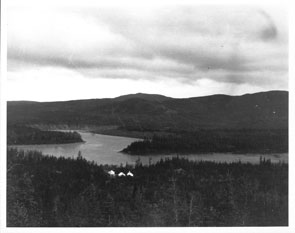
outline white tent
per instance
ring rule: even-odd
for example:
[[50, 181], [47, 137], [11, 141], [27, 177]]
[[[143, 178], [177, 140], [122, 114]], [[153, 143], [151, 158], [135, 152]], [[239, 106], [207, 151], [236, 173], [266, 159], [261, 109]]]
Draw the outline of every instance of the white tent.
[[134, 176], [132, 172], [131, 174], [130, 170], [127, 174], [127, 176], [129, 176], [133, 177]]
[[123, 176], [127, 176], [122, 172], [121, 171], [118, 175], [119, 177]]
[[109, 172], [108, 170], [108, 174], [111, 176], [115, 176], [116, 175], [114, 171], [113, 170], [110, 170]]

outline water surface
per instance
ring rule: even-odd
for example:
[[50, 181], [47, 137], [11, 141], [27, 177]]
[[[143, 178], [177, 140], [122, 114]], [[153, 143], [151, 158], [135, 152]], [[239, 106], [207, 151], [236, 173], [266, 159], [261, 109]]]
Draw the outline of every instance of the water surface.
[[[26, 151], [29, 150], [35, 150], [40, 151], [44, 154], [67, 157], [77, 157], [79, 151], [81, 151], [83, 157], [88, 160], [97, 162], [99, 164], [112, 164], [116, 165], [134, 164], [139, 157], [143, 164], [155, 163], [161, 159], [176, 157], [178, 155], [156, 155], [146, 156], [130, 155], [118, 152], [130, 144], [138, 139], [123, 137], [103, 135], [79, 131], [85, 143], [82, 143], [39, 145], [24, 145], [12, 146]], [[211, 153], [213, 154], [182, 155], [178, 157], [184, 157], [194, 161], [199, 160], [221, 162], [238, 162], [236, 161], [255, 163], [259, 163], [260, 155], [267, 159], [271, 159], [272, 162], [288, 162], [288, 153], [259, 154], [242, 154], [220, 153]]]

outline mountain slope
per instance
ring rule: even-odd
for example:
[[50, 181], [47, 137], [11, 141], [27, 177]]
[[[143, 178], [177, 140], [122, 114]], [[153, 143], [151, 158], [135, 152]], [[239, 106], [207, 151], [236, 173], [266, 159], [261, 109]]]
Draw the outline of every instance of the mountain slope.
[[176, 99], [158, 95], [138, 94], [122, 96], [112, 99], [100, 99], [82, 100], [59, 102], [28, 102], [20, 101], [8, 102], [7, 110], [8, 112], [8, 124], [25, 124], [32, 125], [34, 124], [52, 126], [51, 125], [83, 128], [84, 127], [96, 127], [107, 126], [118, 127], [124, 130], [149, 131], [191, 131], [201, 129], [288, 129], [288, 92], [284, 91], [271, 91], [239, 96], [216, 95], [181, 99]]

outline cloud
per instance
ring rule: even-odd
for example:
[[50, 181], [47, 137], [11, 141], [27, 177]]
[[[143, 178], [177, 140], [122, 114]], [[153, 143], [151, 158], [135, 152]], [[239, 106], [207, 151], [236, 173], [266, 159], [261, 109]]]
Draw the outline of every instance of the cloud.
[[281, 28], [284, 23], [275, 21], [272, 16], [263, 10], [254, 8], [190, 6], [177, 6], [173, 7], [127, 8], [100, 8], [92, 9], [86, 8], [76, 9], [52, 8], [48, 9], [30, 8], [10, 8], [8, 16], [8, 70], [12, 72], [20, 72], [31, 69], [55, 68], [65, 68], [75, 72], [86, 78], [98, 78], [144, 80], [178, 80], [183, 83], [189, 84], [204, 79], [222, 83], [261, 85], [268, 85], [268, 82], [285, 83], [286, 76], [288, 69], [287, 64], [288, 50], [286, 30]]
[[262, 28], [261, 34], [261, 38], [266, 41], [271, 40], [273, 40], [277, 38], [278, 34], [278, 30], [273, 20], [270, 15], [266, 13], [267, 12], [261, 10], [260, 13], [263, 17], [264, 16], [267, 22], [267, 24], [263, 30]]

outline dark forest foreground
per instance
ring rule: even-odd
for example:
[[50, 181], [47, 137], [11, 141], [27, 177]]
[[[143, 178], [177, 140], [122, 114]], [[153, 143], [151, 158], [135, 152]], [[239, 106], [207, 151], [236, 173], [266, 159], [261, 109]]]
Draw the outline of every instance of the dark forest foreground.
[[[45, 156], [38, 152], [20, 152], [9, 148], [7, 158], [7, 226], [82, 226], [86, 227], [113, 226], [254, 226], [288, 226], [288, 164], [281, 163], [273, 164], [269, 161], [262, 159], [259, 164], [196, 162], [178, 158], [162, 161], [149, 166], [142, 166], [138, 160], [137, 166], [103, 166], [87, 161], [80, 155], [76, 158], [60, 158]], [[126, 172], [131, 171], [135, 177], [117, 177], [111, 178], [107, 172], [111, 169], [115, 170], [116, 174], [121, 171]]]

